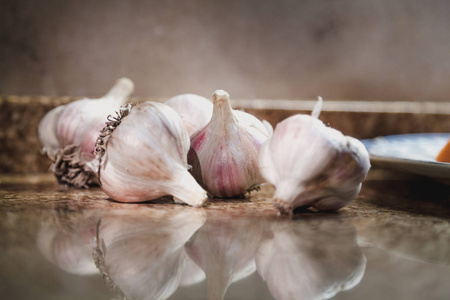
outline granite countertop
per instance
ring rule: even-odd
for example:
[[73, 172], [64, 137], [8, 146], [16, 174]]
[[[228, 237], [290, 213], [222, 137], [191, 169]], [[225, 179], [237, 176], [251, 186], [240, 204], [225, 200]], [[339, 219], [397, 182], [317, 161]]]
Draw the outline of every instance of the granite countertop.
[[279, 216], [269, 200], [274, 188], [266, 186], [246, 200], [212, 200], [202, 209], [175, 204], [168, 198], [140, 204], [125, 204], [112, 201], [98, 188], [78, 190], [59, 186], [50, 174], [0, 177], [0, 211], [1, 245], [0, 270], [2, 299], [34, 299], [37, 294], [42, 299], [107, 299], [125, 295], [132, 299], [148, 299], [143, 296], [166, 292], [168, 299], [208, 299], [219, 299], [225, 292], [225, 299], [285, 299], [287, 290], [293, 289], [297, 295], [292, 299], [309, 299], [335, 295], [332, 299], [447, 299], [450, 292], [450, 196], [448, 186], [426, 179], [374, 169], [370, 172], [359, 196], [348, 206], [335, 213], [300, 212], [291, 217]]

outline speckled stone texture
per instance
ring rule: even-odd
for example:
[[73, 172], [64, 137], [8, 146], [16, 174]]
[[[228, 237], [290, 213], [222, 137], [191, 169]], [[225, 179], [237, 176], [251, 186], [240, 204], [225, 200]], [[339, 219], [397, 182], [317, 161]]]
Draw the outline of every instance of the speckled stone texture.
[[[450, 273], [450, 195], [447, 187], [425, 179], [373, 170], [365, 182], [358, 197], [347, 206], [337, 212], [323, 212], [299, 211], [293, 216], [279, 216], [270, 199], [274, 191], [272, 186], [267, 185], [247, 199], [211, 199], [203, 208], [193, 208], [186, 205], [176, 204], [168, 197], [142, 203], [120, 203], [112, 201], [98, 188], [79, 190], [58, 185], [52, 175], [0, 176], [0, 277], [4, 279], [0, 289], [1, 299], [36, 299], [37, 294], [43, 299], [111, 299], [121, 295], [124, 287], [121, 277], [112, 282], [108, 274], [113, 274], [116, 266], [121, 274], [127, 269], [152, 276], [153, 249], [172, 237], [189, 238], [181, 233], [180, 226], [164, 227], [162, 221], [185, 213], [202, 218], [206, 221], [184, 246], [193, 250], [205, 247], [216, 249], [215, 258], [230, 247], [229, 257], [237, 259], [249, 246], [264, 263], [285, 264], [276, 270], [276, 277], [262, 280], [259, 265], [253, 274], [232, 284], [226, 291], [228, 299], [277, 299], [270, 294], [277, 287], [299, 286], [298, 293], [310, 290], [298, 284], [298, 278], [305, 278], [311, 287], [339, 287], [339, 282], [348, 282], [348, 274], [358, 274], [352, 288], [338, 294], [334, 299], [360, 300], [399, 299], [446, 299], [450, 291], [448, 280]], [[207, 279], [188, 288], [179, 286], [170, 299], [205, 299], [206, 281], [214, 280], [214, 276], [208, 273]], [[261, 256], [266, 245], [278, 246], [281, 254], [267, 257]], [[140, 276], [126, 276], [136, 288], [148, 286], [139, 281]], [[188, 226], [192, 219], [185, 218], [169, 224], [183, 224]], [[97, 262], [112, 256], [109, 266]], [[170, 274], [162, 279], [161, 285], [174, 279]], [[226, 261], [212, 260], [224, 268], [228, 266]], [[173, 253], [172, 247], [166, 247], [160, 254]], [[78, 270], [89, 270], [89, 276], [78, 274]], [[294, 275], [287, 277], [283, 270], [295, 271]], [[116, 242], [117, 247], [106, 242], [108, 238]], [[164, 265], [170, 272], [172, 265]]]
[[41, 148], [37, 135], [37, 128], [40, 120], [47, 112], [58, 104], [66, 103], [73, 99], [67, 98], [60, 98], [56, 99], [47, 97], [0, 97], [0, 173], [27, 173], [46, 172], [50, 165], [50, 161], [40, 154]]

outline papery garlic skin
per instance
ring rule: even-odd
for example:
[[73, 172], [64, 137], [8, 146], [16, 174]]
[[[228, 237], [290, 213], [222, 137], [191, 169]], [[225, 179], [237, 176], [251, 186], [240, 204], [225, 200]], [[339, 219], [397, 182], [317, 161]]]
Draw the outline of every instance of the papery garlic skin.
[[188, 158], [189, 163], [192, 167], [192, 174], [201, 185], [211, 194], [221, 198], [240, 197], [253, 188], [259, 186], [263, 181], [258, 166], [258, 158], [260, 146], [267, 140], [269, 134], [264, 124], [255, 117], [245, 112], [233, 110], [230, 105], [229, 94], [221, 89], [213, 93], [213, 115], [210, 122], [206, 126], [191, 137], [191, 148]]
[[104, 126], [108, 116], [112, 114], [128, 101], [128, 98], [134, 89], [134, 85], [132, 81], [126, 78], [120, 78], [105, 96], [99, 99], [82, 99], [55, 108], [46, 114], [41, 121], [38, 128], [38, 134], [44, 151], [53, 162], [51, 168], [60, 182], [77, 187], [85, 187], [89, 184], [96, 182], [95, 173], [88, 164], [95, 159], [94, 151], [96, 140], [101, 130]]
[[175, 111], [165, 104], [153, 102], [144, 102], [128, 108], [128, 112], [121, 110], [123, 115], [104, 128], [103, 132], [97, 142], [97, 156], [99, 160], [99, 168], [98, 173], [101, 187], [108, 196], [115, 200], [123, 202], [140, 202], [154, 199], [166, 195], [173, 195], [175, 201], [180, 201], [195, 206], [202, 206], [207, 199], [207, 194], [189, 173], [187, 169], [187, 155], [190, 145], [189, 137], [181, 119]]
[[89, 158], [94, 158], [94, 154], [95, 144], [100, 131], [104, 127], [107, 117], [114, 114], [121, 106], [128, 102], [128, 98], [134, 88], [133, 83], [128, 78], [123, 78], [118, 80], [108, 93], [100, 99], [84, 99], [67, 104], [65, 109], [59, 114], [56, 125], [57, 136], [59, 137], [60, 145], [63, 147], [73, 144], [79, 145], [81, 153]]
[[319, 210], [337, 210], [343, 207], [356, 197], [360, 191], [362, 182], [365, 178], [370, 168], [369, 154], [361, 142], [351, 137], [344, 136], [341, 132], [326, 126], [317, 118], [306, 115], [295, 115], [279, 123], [272, 136], [261, 148], [259, 160], [261, 172], [265, 179], [276, 187], [274, 203], [281, 213], [292, 213], [296, 207], [312, 207]]
[[89, 99], [87, 98], [75, 101], [68, 104], [56, 107], [44, 116], [39, 125], [38, 131], [40, 140], [46, 152], [53, 154], [59, 149], [71, 145], [81, 145], [82, 152], [93, 157], [96, 140], [100, 131], [104, 126], [107, 116], [113, 114], [117, 109], [128, 101], [128, 98], [134, 89], [134, 85], [132, 81], [126, 78], [120, 78], [116, 83], [108, 92], [106, 95], [98, 99]]
[[190, 137], [199, 130], [203, 128], [211, 120], [213, 109], [213, 105], [211, 101], [201, 96], [193, 94], [183, 94], [170, 98], [164, 103], [169, 106], [175, 110], [180, 116], [183, 122]]

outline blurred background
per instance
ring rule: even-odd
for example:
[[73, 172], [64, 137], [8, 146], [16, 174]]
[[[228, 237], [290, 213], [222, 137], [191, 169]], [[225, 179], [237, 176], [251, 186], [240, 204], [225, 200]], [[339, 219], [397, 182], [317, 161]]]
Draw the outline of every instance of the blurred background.
[[369, 0], [365, 1], [239, 0], [169, 0], [165, 1], [143, 0], [128, 1], [118, 0], [69, 0], [63, 1], [41, 0], [0, 0], [0, 93], [5, 95], [102, 96], [118, 77], [127, 76], [136, 83], [135, 97], [170, 97], [181, 93], [192, 92], [208, 97], [218, 88], [227, 90], [233, 98], [310, 99], [320, 95], [327, 99], [374, 100], [444, 101], [450, 99], [450, 1]]

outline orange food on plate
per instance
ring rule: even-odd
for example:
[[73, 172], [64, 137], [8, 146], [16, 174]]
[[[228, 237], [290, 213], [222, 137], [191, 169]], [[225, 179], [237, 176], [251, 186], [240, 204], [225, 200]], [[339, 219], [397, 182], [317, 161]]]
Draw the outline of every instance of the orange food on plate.
[[450, 164], [450, 138], [449, 140], [445, 146], [443, 148], [438, 155], [437, 154], [436, 160], [440, 162], [449, 162]]

